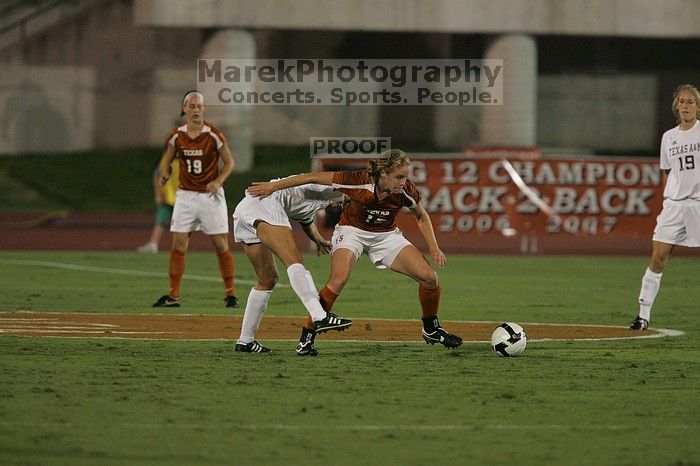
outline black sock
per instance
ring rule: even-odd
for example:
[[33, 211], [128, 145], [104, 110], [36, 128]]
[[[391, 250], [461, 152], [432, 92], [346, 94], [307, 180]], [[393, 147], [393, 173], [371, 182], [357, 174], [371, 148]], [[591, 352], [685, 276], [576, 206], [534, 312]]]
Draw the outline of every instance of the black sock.
[[423, 326], [424, 330], [428, 333], [431, 333], [435, 331], [440, 325], [437, 316], [431, 316], [429, 317], [422, 317]]
[[301, 343], [305, 343], [309, 341], [314, 342], [315, 336], [315, 332], [314, 330], [310, 330], [304, 327], [302, 327], [302, 331], [301, 336], [299, 340]]

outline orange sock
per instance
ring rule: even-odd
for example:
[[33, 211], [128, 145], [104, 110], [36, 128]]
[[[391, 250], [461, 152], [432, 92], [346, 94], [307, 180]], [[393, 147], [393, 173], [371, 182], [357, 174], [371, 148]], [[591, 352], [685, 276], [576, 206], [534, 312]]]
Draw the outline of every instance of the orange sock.
[[441, 293], [441, 288], [439, 285], [433, 289], [429, 289], [419, 284], [418, 294], [422, 310], [422, 317], [433, 317], [437, 316], [438, 312]]
[[304, 323], [303, 327], [308, 330], [314, 330], [313, 321], [310, 315], [307, 314], [307, 316], [305, 324]]
[[225, 289], [225, 296], [235, 296], [234, 275], [234, 263], [232, 254], [230, 249], [217, 255], [220, 273], [224, 283]]
[[[322, 307], [328, 314], [332, 308], [334, 303], [338, 296], [338, 295], [325, 286], [319, 293], [319, 300]], [[307, 319], [304, 327], [309, 330], [313, 330], [313, 321], [310, 315], [307, 315]]]
[[319, 292], [319, 300], [321, 305], [326, 312], [330, 312], [338, 296], [339, 295], [331, 291], [327, 286], [323, 286], [325, 287]]
[[169, 272], [170, 284], [169, 295], [176, 298], [180, 296], [180, 289], [182, 277], [185, 269], [185, 253], [173, 249], [170, 254], [169, 263]]

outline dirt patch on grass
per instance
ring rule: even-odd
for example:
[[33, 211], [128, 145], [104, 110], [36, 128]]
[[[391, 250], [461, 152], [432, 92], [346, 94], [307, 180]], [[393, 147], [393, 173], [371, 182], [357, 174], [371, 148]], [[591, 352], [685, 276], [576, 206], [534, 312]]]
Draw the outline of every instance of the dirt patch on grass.
[[[235, 339], [239, 336], [242, 316], [217, 316], [165, 314], [115, 314], [8, 312], [0, 314], [0, 335], [100, 338], [190, 339]], [[422, 341], [419, 321], [368, 319], [354, 319], [352, 327], [344, 332], [329, 332], [318, 337], [326, 340], [365, 341]], [[552, 324], [535, 324], [521, 323], [531, 340], [555, 339], [560, 340], [575, 340], [621, 338], [637, 336], [661, 336], [660, 331], [653, 329], [643, 332], [633, 332], [624, 327]], [[298, 317], [269, 317], [264, 317], [256, 338], [263, 340], [298, 340], [303, 319]], [[442, 321], [443, 325], [452, 333], [459, 335], [466, 341], [488, 341], [498, 322], [478, 322]]]

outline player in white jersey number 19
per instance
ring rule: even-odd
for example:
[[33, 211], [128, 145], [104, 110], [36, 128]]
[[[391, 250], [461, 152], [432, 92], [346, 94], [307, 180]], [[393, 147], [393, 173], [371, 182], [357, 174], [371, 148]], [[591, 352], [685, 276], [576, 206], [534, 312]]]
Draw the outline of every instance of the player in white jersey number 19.
[[683, 84], [675, 90], [672, 106], [672, 111], [679, 124], [664, 133], [661, 143], [660, 158], [664, 201], [662, 210], [658, 217], [652, 240], [652, 257], [643, 277], [639, 298], [639, 313], [630, 326], [631, 330], [646, 330], [649, 324], [653, 302], [659, 290], [662, 274], [671, 252], [675, 246], [700, 247], [700, 125], [697, 120], [700, 115], [700, 93], [696, 87], [690, 84]]

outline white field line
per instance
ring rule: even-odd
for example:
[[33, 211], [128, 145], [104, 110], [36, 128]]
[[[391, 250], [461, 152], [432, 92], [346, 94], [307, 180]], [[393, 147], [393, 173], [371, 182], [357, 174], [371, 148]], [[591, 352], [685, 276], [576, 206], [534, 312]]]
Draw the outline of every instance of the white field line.
[[[636, 332], [630, 336], [595, 338], [563, 338], [559, 339], [549, 338], [533, 339], [528, 337], [528, 343], [533, 342], [568, 341], [578, 341], [582, 342], [591, 341], [610, 341], [636, 339], [647, 339], [669, 337], [675, 337], [685, 335], [685, 333], [679, 330], [655, 328], [658, 333], [641, 335], [635, 334], [640, 332]], [[416, 340], [406, 340], [402, 341], [396, 340], [355, 340], [351, 339], [337, 340], [324, 340], [324, 343], [363, 343], [367, 344], [376, 343], [388, 343], [399, 344], [420, 343], [425, 344], [418, 336]], [[463, 344], [477, 344], [490, 343], [490, 340], [465, 340]], [[299, 341], [297, 340], [273, 340], [276, 341]]]
[[[56, 322], [60, 320], [59, 318], [12, 318], [0, 317], [0, 323], [5, 321], [10, 322], [33, 322], [31, 323], [38, 322]], [[102, 325], [107, 325], [106, 323]]]
[[[269, 424], [271, 425], [244, 425], [235, 427], [246, 430], [260, 430], [317, 431], [333, 430], [344, 431], [455, 431], [486, 430], [598, 430], [604, 431], [627, 430], [638, 430], [642, 427], [638, 425], [571, 425], [555, 424], [533, 425], [512, 424], [480, 425], [471, 424], [461, 425], [457, 424], [447, 425], [378, 425], [370, 424], [326, 426], [322, 427], [309, 425]], [[695, 429], [697, 426], [683, 425], [670, 425], [666, 426], [657, 426], [661, 429]]]
[[28, 329], [11, 329], [9, 332], [8, 329], [0, 329], [0, 333], [35, 333], [58, 334], [70, 333], [81, 334], [102, 334], [107, 331], [113, 334], [121, 334], [125, 335], [134, 334], [171, 334], [175, 332], [153, 331], [128, 331], [106, 330], [94, 330], [90, 329], [80, 330], [70, 330], [58, 329], [54, 330], [50, 329], [34, 328], [30, 328]]
[[44, 325], [34, 326], [26, 323], [12, 325], [2, 324], [1, 329], [9, 329], [13, 330], [17, 329], [30, 330], [44, 330], [51, 331], [74, 330], [91, 330], [108, 331], [112, 328], [118, 328], [117, 326], [105, 327], [92, 326], [88, 324], [76, 325]]
[[[419, 345], [422, 346], [426, 343], [418, 338], [415, 340], [356, 340], [352, 339], [342, 340], [327, 340], [322, 343], [326, 344], [344, 344], [348, 343], [367, 344]], [[100, 339], [109, 339], [120, 340], [124, 339], [133, 340], [151, 340], [151, 338], [143, 337], [137, 337], [131, 338], [116, 336], [119, 334], [172, 334], [176, 332], [118, 331], [111, 330], [108, 335], [104, 335], [104, 331], [78, 332], [76, 333], [86, 333], [101, 334]], [[658, 338], [666, 335], [655, 335], [653, 336], [614, 337], [604, 338], [591, 338], [573, 339], [569, 338], [561, 339], [550, 339], [528, 340], [533, 343], [545, 342], [568, 341], [590, 342], [599, 341], [611, 341], [633, 339]], [[185, 338], [177, 337], [169, 339], [176, 340], [198, 341], [203, 342], [222, 341], [226, 342], [236, 340], [235, 336], [230, 338], [220, 337], [214, 338]], [[490, 340], [466, 340], [462, 345], [469, 345], [476, 344], [481, 345], [486, 344], [490, 344]], [[274, 339], [264, 338], [260, 341], [289, 342], [298, 343], [298, 339]], [[7, 333], [9, 334], [29, 332], [29, 330], [11, 331], [0, 329], [0, 334]], [[61, 335], [61, 337], [70, 338], [90, 338], [78, 335], [74, 337]], [[55, 330], [46, 333], [56, 334], [57, 333], [72, 333]], [[43, 333], [35, 329], [30, 332]], [[30, 337], [35, 335], [27, 335]]]
[[[654, 333], [648, 332], [630, 331], [630, 336], [594, 338], [564, 338], [560, 339], [548, 338], [536, 339], [528, 338], [528, 342], [569, 341], [606, 341], [636, 339], [647, 339], [669, 337], [678, 337], [686, 334], [682, 331], [673, 329], [655, 328]], [[405, 344], [423, 342], [417, 338], [416, 340], [356, 340], [352, 339], [338, 340], [329, 340], [325, 343], [363, 343], [367, 344], [380, 343]], [[522, 323], [524, 329], [529, 325], [533, 325], [557, 327], [569, 327], [573, 326], [588, 327], [628, 328], [623, 326], [612, 326], [588, 324], [535, 323]], [[113, 314], [117, 315], [142, 316], [162, 316], [177, 317], [198, 316], [194, 314], [158, 314], [136, 313], [134, 314]], [[26, 322], [31, 322], [32, 318], [14, 318], [1, 317], [9, 312], [0, 312], [0, 325], [4, 322], [10, 323], [16, 320]], [[153, 333], [177, 333], [175, 332], [145, 332], [134, 331], [130, 332], [109, 330], [113, 334], [121, 333], [125, 334], [132, 333], [138, 334]], [[376, 318], [361, 318], [361, 320], [376, 321], [392, 321], [397, 322], [406, 320], [400, 319]], [[444, 320], [443, 322], [451, 322], [481, 324], [494, 322], [478, 321]], [[464, 344], [477, 344], [490, 343], [490, 340], [466, 340]], [[228, 338], [212, 338], [210, 339], [187, 339], [193, 341], [208, 341], [213, 340], [228, 341]], [[118, 326], [111, 324], [86, 323], [87, 326], [110, 326], [114, 328]], [[266, 316], [267, 318], [286, 319], [298, 319], [297, 317], [283, 316]], [[38, 332], [49, 327], [44, 325], [35, 327], [27, 327]], [[10, 333], [3, 329], [14, 328], [3, 325], [0, 329], [0, 333]], [[36, 321], [54, 321], [58, 319], [44, 318], [37, 318]], [[19, 312], [29, 315], [36, 311], [9, 311], [13, 313]], [[62, 315], [62, 312], [48, 312], [48, 314]], [[277, 339], [276, 341], [298, 341], [289, 339]], [[70, 321], [66, 323], [81, 325], [82, 323]], [[121, 338], [119, 337], [104, 337], [108, 338]]]
[[[17, 265], [36, 266], [88, 272], [104, 273], [160, 278], [168, 278], [168, 274], [163, 272], [151, 272], [126, 269], [80, 265], [45, 261], [10, 259], [0, 259], [0, 262]], [[214, 282], [221, 282], [221, 277], [211, 277], [185, 274], [183, 278], [187, 280]], [[257, 283], [256, 281], [236, 279], [237, 283], [249, 285], [253, 285]], [[291, 286], [285, 283], [277, 283], [277, 287], [288, 288]]]
[[[623, 425], [587, 424], [464, 424], [430, 425], [420, 425], [404, 424], [398, 425], [366, 424], [331, 424], [325, 425], [291, 424], [230, 424], [218, 423], [214, 424], [180, 423], [167, 424], [163, 423], [120, 423], [120, 427], [139, 429], [163, 429], [182, 430], [221, 429], [260, 431], [300, 431], [307, 432], [348, 431], [362, 431], [366, 432], [387, 431], [430, 432], [487, 430], [494, 431], [563, 431], [567, 430], [576, 431], [630, 431], [647, 430], [645, 426], [638, 424]], [[38, 427], [54, 427], [69, 428], [78, 426], [73, 423], [56, 423], [17, 421], [0, 421], [0, 426], [30, 429]], [[697, 429], [698, 425], [682, 424], [671, 424], [669, 425], [654, 425], [655, 430], [668, 431]]]

